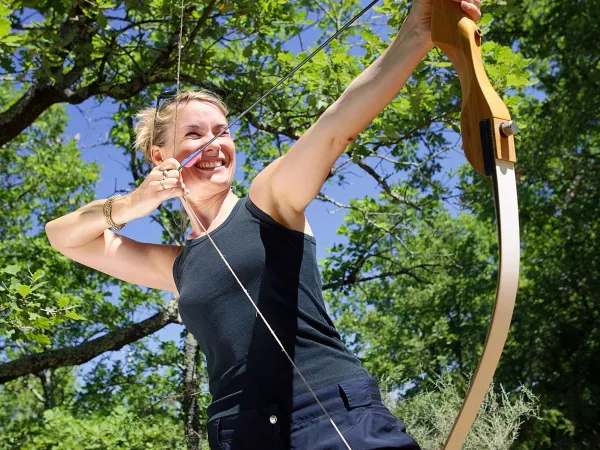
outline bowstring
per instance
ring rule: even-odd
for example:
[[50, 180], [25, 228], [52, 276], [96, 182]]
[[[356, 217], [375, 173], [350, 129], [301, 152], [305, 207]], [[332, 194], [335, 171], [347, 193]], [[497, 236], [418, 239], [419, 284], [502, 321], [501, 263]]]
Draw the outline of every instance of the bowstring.
[[[173, 158], [175, 159], [177, 130], [177, 123], [179, 104], [180, 82], [180, 71], [181, 65], [182, 43], [183, 27], [184, 7], [184, 0], [181, 0], [180, 21], [178, 43], [178, 55], [176, 79], [175, 111], [174, 120], [173, 154]], [[180, 246], [185, 245], [185, 234], [187, 226], [187, 223], [183, 209], [183, 203], [180, 212]]]
[[[183, 208], [185, 203], [195, 219], [242, 290], [271, 334], [294, 369], [308, 389], [314, 399], [328, 419], [340, 438], [343, 442], [348, 450], [352, 449], [326, 409], [317, 396], [312, 387], [293, 360], [259, 308], [229, 263], [224, 255], [220, 250], [210, 234], [184, 196], [179, 197]], [[193, 154], [189, 156], [192, 156], [199, 153], [244, 116], [257, 104], [290, 77], [317, 53], [368, 10], [373, 5], [378, 1], [373, 1], [342, 27], [332, 36], [322, 44], [275, 85], [232, 122], [229, 126], [222, 130], [208, 142]], [[176, 84], [176, 95], [173, 149], [173, 157], [175, 156], [177, 127], [178, 95], [180, 91], [180, 74], [183, 28], [184, 0], [181, 1], [180, 24], [178, 46], [178, 54]], [[183, 244], [185, 231], [182, 220], [181, 241]], [[182, 163], [178, 170], [183, 169], [184, 163]]]

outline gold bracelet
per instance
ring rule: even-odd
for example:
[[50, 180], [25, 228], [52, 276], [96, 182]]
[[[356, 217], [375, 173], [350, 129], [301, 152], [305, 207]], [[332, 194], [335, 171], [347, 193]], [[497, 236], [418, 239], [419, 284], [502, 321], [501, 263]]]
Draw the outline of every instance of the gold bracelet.
[[121, 224], [117, 224], [113, 221], [111, 216], [112, 204], [115, 199], [122, 196], [120, 195], [114, 195], [107, 199], [103, 206], [104, 216], [105, 220], [110, 227], [115, 230], [119, 230], [123, 228], [127, 224], [125, 223]]

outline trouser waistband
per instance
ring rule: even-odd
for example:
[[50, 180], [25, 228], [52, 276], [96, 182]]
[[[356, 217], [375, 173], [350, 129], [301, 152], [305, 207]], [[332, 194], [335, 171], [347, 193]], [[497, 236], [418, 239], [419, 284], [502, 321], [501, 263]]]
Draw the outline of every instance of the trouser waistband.
[[[336, 383], [314, 391], [322, 406], [328, 413], [342, 409], [351, 410], [358, 407], [369, 405], [375, 402], [381, 402], [381, 396], [376, 378], [369, 377], [351, 379]], [[209, 422], [220, 418], [223, 424], [230, 421], [239, 421], [265, 415], [275, 415], [290, 426], [325, 414], [310, 392], [292, 398], [291, 405], [286, 406], [273, 404], [254, 409], [244, 410], [229, 414], [219, 414], [212, 417]]]

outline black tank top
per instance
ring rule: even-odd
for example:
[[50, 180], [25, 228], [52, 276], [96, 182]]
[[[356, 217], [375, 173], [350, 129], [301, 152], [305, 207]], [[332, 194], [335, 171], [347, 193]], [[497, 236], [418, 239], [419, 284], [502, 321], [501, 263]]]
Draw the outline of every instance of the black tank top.
[[[314, 237], [289, 229], [278, 223], [252, 203], [248, 197], [238, 201], [227, 219], [211, 233], [213, 239], [313, 389], [317, 389], [350, 378], [369, 376], [358, 360], [347, 350], [326, 311], [322, 296], [320, 276], [316, 259], [316, 241]], [[179, 311], [184, 324], [197, 340], [206, 357], [212, 403], [208, 409], [209, 418], [239, 411], [274, 404], [286, 410], [292, 398], [308, 390], [217, 253], [207, 236], [186, 241], [184, 249], [176, 259], [173, 268], [174, 279], [179, 292]]]

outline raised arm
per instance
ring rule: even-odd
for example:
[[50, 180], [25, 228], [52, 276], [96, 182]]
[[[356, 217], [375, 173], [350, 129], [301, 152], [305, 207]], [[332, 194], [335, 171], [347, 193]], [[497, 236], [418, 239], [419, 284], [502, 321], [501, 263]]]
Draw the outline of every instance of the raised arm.
[[[336, 161], [348, 146], [395, 97], [408, 79], [417, 65], [432, 47], [430, 31], [431, 1], [415, 1], [413, 8], [397, 36], [383, 54], [358, 76], [343, 93], [301, 137], [285, 155], [266, 168], [257, 176], [250, 193], [265, 211], [292, 228], [301, 228], [304, 209], [317, 195]], [[463, 9], [475, 18], [479, 18], [479, 10], [472, 4], [463, 2]]]

